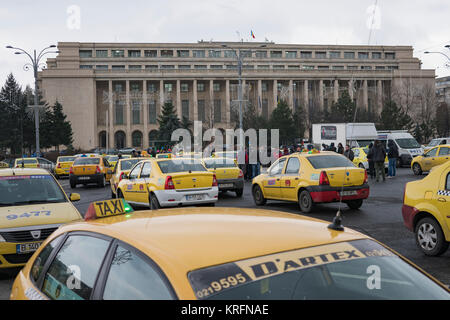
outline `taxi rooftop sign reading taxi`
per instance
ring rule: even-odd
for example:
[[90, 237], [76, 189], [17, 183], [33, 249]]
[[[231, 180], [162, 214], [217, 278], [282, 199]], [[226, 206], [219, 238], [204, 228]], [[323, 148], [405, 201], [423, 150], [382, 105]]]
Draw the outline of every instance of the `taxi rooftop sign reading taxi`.
[[123, 199], [113, 199], [109, 200], [98, 201], [91, 203], [86, 212], [85, 217], [85, 221], [101, 218], [119, 215], [126, 214], [130, 213], [134, 211], [132, 207]]

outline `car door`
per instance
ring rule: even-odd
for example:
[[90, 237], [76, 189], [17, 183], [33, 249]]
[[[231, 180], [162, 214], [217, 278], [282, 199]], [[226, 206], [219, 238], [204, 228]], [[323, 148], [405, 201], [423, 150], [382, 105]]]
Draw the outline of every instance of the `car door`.
[[297, 187], [300, 181], [299, 173], [300, 169], [300, 162], [299, 157], [293, 156], [288, 159], [282, 175], [280, 183], [281, 195], [283, 199], [288, 200], [297, 201]]
[[112, 167], [106, 158], [103, 158], [103, 163], [105, 175], [105, 180], [108, 181], [110, 180], [113, 172], [113, 165]]
[[436, 195], [436, 199], [435, 204], [440, 213], [441, 213], [442, 219], [445, 219], [448, 228], [450, 229], [450, 209], [449, 211], [450, 205], [450, 165], [448, 165], [446, 170], [443, 170], [442, 174], [440, 178], [438, 189]]
[[284, 167], [287, 158], [284, 157], [279, 159], [269, 168], [267, 176], [265, 176], [263, 182], [263, 186], [266, 199], [267, 198], [280, 199], [281, 197], [281, 191], [280, 187], [281, 183], [280, 179], [282, 171]]
[[137, 192], [139, 189], [139, 185], [138, 187], [136, 183], [139, 178], [139, 175], [142, 168], [142, 163], [138, 163], [130, 172], [128, 176], [128, 178], [126, 182], [126, 186], [123, 191], [124, 196], [125, 200], [132, 202], [138, 202], [137, 199], [138, 199]]
[[439, 149], [438, 156], [436, 160], [436, 165], [440, 165], [445, 163], [446, 162], [450, 159], [450, 148], [445, 146], [441, 146]]
[[437, 154], [439, 147], [435, 147], [427, 152], [423, 157], [423, 163], [422, 170], [424, 171], [428, 171], [433, 167], [437, 157]]
[[135, 180], [136, 190], [136, 201], [140, 203], [145, 204], [149, 203], [149, 194], [147, 184], [149, 182], [151, 174], [151, 163], [149, 162], [144, 162], [142, 166], [142, 170], [141, 170], [139, 178]]

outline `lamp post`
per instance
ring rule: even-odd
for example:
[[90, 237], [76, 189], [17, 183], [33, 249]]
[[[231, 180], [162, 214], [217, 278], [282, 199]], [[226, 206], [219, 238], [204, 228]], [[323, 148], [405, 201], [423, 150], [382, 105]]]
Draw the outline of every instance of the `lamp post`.
[[31, 63], [26, 63], [23, 68], [27, 72], [31, 67], [33, 70], [35, 84], [34, 103], [33, 107], [35, 116], [36, 140], [36, 156], [39, 156], [40, 152], [39, 137], [39, 112], [38, 107], [39, 109], [38, 98], [38, 72], [40, 67], [43, 68], [45, 64], [41, 63], [41, 59], [47, 54], [52, 53], [59, 53], [59, 51], [48, 51], [56, 47], [56, 45], [51, 45], [41, 50], [39, 54], [36, 53], [36, 50], [33, 50], [33, 55], [20, 48], [10, 46], [6, 46], [7, 49], [11, 49], [18, 50], [14, 53], [18, 55], [25, 54], [30, 59]]
[[[433, 53], [442, 55], [446, 57], [449, 63], [446, 64], [446, 67], [450, 67], [450, 57], [444, 53], [436, 51], [437, 52], [431, 51], [425, 51], [424, 54], [431, 54]], [[450, 45], [449, 45], [444, 46], [450, 50]]]

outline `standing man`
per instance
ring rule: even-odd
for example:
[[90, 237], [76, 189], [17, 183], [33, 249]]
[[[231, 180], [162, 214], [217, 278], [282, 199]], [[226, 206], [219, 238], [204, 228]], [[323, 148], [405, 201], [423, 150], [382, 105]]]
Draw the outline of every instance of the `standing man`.
[[393, 140], [389, 140], [388, 143], [388, 162], [389, 160], [388, 169], [388, 173], [387, 178], [390, 179], [396, 176], [396, 169], [397, 159], [399, 156], [398, 148], [394, 142]]
[[354, 157], [354, 152], [351, 150], [349, 145], [347, 144], [344, 152], [344, 156], [345, 156], [351, 161], [353, 161]]
[[337, 151], [335, 146], [333, 141], [330, 145], [330, 148], [329, 146], [328, 151], [331, 151], [336, 152]]
[[342, 154], [344, 154], [344, 148], [342, 144], [343, 143], [340, 143], [338, 144], [337, 153]]
[[385, 180], [385, 171], [384, 164], [386, 155], [386, 151], [384, 147], [380, 141], [379, 140], [375, 140], [375, 144], [369, 152], [368, 157], [369, 159], [369, 155], [371, 155], [375, 168], [376, 182], [379, 182], [381, 176], [383, 179], [383, 183]]

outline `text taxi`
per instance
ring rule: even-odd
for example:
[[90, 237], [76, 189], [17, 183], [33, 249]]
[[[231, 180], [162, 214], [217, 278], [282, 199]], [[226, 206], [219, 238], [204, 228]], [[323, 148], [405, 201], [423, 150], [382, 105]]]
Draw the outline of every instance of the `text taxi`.
[[175, 158], [171, 159], [154, 159], [141, 161], [132, 168], [129, 174], [120, 181], [117, 190], [117, 197], [126, 199], [130, 204], [154, 208], [187, 205], [214, 205], [218, 199], [218, 183], [215, 175], [206, 169], [199, 159], [185, 158]]
[[81, 197], [77, 194], [71, 194], [69, 199], [53, 176], [43, 169], [34, 169], [21, 168], [17, 169], [5, 169], [0, 171], [0, 268], [5, 268], [23, 266], [32, 254], [48, 236], [62, 224], [83, 218], [70, 201], [78, 201]]
[[415, 233], [416, 243], [419, 248], [427, 255], [436, 256], [442, 254], [448, 249], [450, 241], [450, 160], [445, 163], [435, 168], [422, 180], [406, 183], [402, 212], [405, 225], [411, 231]]
[[441, 145], [430, 149], [421, 156], [415, 157], [411, 163], [411, 167], [415, 175], [420, 175], [424, 172], [430, 171], [433, 167], [438, 166], [447, 162], [450, 160], [450, 145]]
[[[328, 223], [315, 219], [268, 210], [225, 208], [183, 208], [134, 212], [122, 198], [91, 204], [85, 216], [86, 221], [65, 225], [52, 234], [17, 276], [12, 287], [10, 299], [99, 300], [168, 300], [172, 299], [267, 300], [345, 299], [350, 300], [373, 299], [450, 299], [449, 291], [436, 280], [398, 254], [367, 236], [350, 229], [339, 231], [327, 227]], [[272, 240], [266, 241], [269, 234]]]
[[367, 182], [367, 174], [364, 169], [355, 167], [353, 163], [342, 155], [332, 152], [322, 152], [318, 153], [297, 153], [280, 158], [268, 169], [267, 174], [261, 174], [252, 180], [252, 193], [256, 205], [264, 205], [267, 199], [281, 200], [298, 202], [302, 212], [311, 212], [315, 203], [323, 203], [336, 202], [341, 200], [353, 209], [358, 209], [369, 195], [369, 186]]

